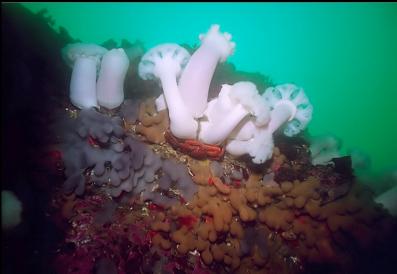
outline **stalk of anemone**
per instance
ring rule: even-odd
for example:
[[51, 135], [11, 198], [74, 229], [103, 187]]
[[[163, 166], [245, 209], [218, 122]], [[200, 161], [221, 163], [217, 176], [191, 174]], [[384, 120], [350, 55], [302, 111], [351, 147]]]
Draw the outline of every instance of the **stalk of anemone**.
[[200, 141], [210, 144], [220, 144], [226, 139], [244, 118], [250, 115], [255, 119], [256, 123], [262, 125], [267, 123], [269, 119], [269, 109], [265, 102], [262, 99], [255, 85], [250, 82], [239, 82], [232, 85], [223, 85], [218, 97], [209, 102], [208, 107], [204, 113], [207, 120], [201, 122], [201, 129], [199, 135]]
[[228, 33], [219, 33], [219, 25], [212, 25], [206, 35], [201, 34], [199, 37], [202, 42], [201, 46], [195, 51], [182, 74], [179, 83], [179, 88], [182, 98], [193, 117], [198, 118], [202, 116], [207, 106], [209, 87], [215, 70], [218, 63], [226, 61], [227, 57], [233, 53], [235, 45], [236, 44], [230, 41], [232, 36]]
[[304, 130], [311, 119], [312, 113], [312, 106], [308, 100], [303, 90], [291, 84], [285, 84], [266, 89], [262, 96], [270, 108], [270, 121], [266, 126], [253, 124], [252, 119], [248, 119], [233, 132], [228, 140], [226, 147], [226, 151], [233, 155], [238, 156], [245, 154], [249, 154], [253, 158], [253, 162], [259, 164], [263, 163], [272, 156], [273, 144], [273, 140], [272, 136], [274, 132], [280, 128], [284, 127], [283, 133], [287, 136], [293, 136]]
[[129, 65], [129, 61], [128, 57], [123, 49], [120, 48], [111, 50], [103, 56], [100, 70], [99, 75], [97, 82], [97, 100], [99, 105], [108, 109], [112, 109], [116, 108], [120, 106], [124, 100], [124, 81]]
[[70, 100], [73, 105], [81, 109], [89, 108], [98, 106], [97, 102], [96, 89], [97, 72], [100, 64], [100, 60], [107, 51], [104, 47], [93, 44], [74, 43], [76, 44], [69, 44], [62, 49], [62, 56], [66, 63], [72, 68], [72, 72], [70, 86]]
[[189, 53], [183, 48], [176, 44], [162, 44], [151, 49], [143, 56], [139, 65], [139, 74], [141, 78], [145, 80], [152, 79], [158, 79], [162, 86], [165, 104], [167, 105], [170, 119], [170, 130], [176, 137], [186, 139], [194, 139], [197, 137], [198, 127], [198, 123], [194, 118], [182, 98], [179, 91], [177, 83], [177, 79], [190, 57]]

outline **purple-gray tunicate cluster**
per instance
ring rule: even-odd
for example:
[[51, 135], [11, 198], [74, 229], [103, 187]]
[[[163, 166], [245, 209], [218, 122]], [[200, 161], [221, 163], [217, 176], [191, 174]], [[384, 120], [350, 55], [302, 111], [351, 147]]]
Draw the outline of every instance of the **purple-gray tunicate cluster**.
[[125, 149], [123, 153], [127, 157], [123, 157], [121, 161], [117, 162], [114, 168], [124, 172], [124, 169], [129, 175], [123, 180], [112, 184], [108, 191], [111, 196], [118, 197], [123, 191], [128, 192], [134, 191], [134, 193], [139, 194], [146, 191], [151, 191], [151, 186], [156, 177], [155, 178], [156, 172], [160, 169], [162, 162], [161, 158], [156, 154], [145, 144], [130, 137], [126, 137], [124, 140]]
[[[125, 135], [122, 126], [122, 120], [118, 117], [111, 117], [98, 112], [93, 108], [82, 110], [79, 114], [78, 118], [74, 120], [70, 118], [61, 119], [54, 129], [62, 128], [61, 135], [61, 148], [65, 169], [65, 174], [67, 178], [64, 184], [64, 189], [67, 193], [74, 192], [78, 195], [82, 195], [85, 190], [85, 186], [87, 171], [92, 167], [93, 173], [97, 178], [97, 183], [100, 185], [106, 182], [105, 174], [107, 170], [106, 165], [118, 162], [122, 156], [121, 153], [124, 149], [121, 138]], [[126, 176], [121, 173], [119, 177]], [[113, 171], [113, 178], [115, 176]]]
[[173, 160], [169, 159], [162, 160], [159, 155], [155, 154], [147, 145], [130, 137], [124, 139], [125, 144], [128, 148], [130, 160], [123, 163], [124, 167], [129, 166], [129, 177], [118, 185], [113, 184], [108, 190], [111, 196], [116, 197], [120, 195], [123, 191], [128, 192], [133, 191], [134, 194], [141, 195], [143, 200], [150, 200], [159, 205], [164, 207], [168, 207], [179, 202], [181, 197], [186, 200], [190, 200], [197, 190], [197, 186], [193, 182], [186, 166]]
[[192, 198], [197, 189], [188, 172], [187, 167], [182, 164], [170, 159], [163, 160], [146, 145], [127, 136], [125, 143], [131, 148], [131, 154], [135, 154], [131, 158], [132, 165], [130, 170], [133, 175], [128, 179], [123, 182], [117, 187], [110, 189], [111, 196], [119, 196], [123, 191], [130, 192], [132, 191], [136, 194], [141, 196], [143, 200], [150, 200], [159, 205], [164, 207], [168, 207], [180, 201], [180, 196], [184, 199], [188, 200]]
[[250, 226], [244, 230], [244, 237], [241, 242], [240, 251], [242, 255], [244, 255], [251, 254], [254, 246], [257, 245], [258, 248], [262, 256], [265, 257], [268, 255], [268, 245], [266, 237], [265, 238], [266, 233], [263, 228], [258, 228], [260, 229]]
[[120, 108], [120, 114], [121, 118], [123, 118], [125, 122], [130, 123], [135, 123], [138, 118], [139, 108], [139, 101], [128, 99], [124, 101]]
[[[170, 159], [162, 160], [160, 156], [152, 151], [150, 147], [144, 143], [126, 135], [122, 126], [121, 118], [117, 116], [111, 117], [98, 112], [94, 108], [81, 110], [77, 119], [63, 119], [54, 129], [61, 129], [61, 148], [65, 169], [66, 180], [64, 184], [64, 190], [68, 193], [74, 192], [78, 195], [84, 194], [86, 182], [90, 181], [113, 197], [118, 197], [124, 192], [130, 192], [140, 196], [145, 200], [151, 200], [157, 204], [164, 206], [169, 206], [179, 201], [179, 195], [186, 199], [191, 199], [197, 189], [190, 176], [187, 167]], [[174, 190], [171, 194], [170, 189]]]
[[166, 207], [170, 206], [180, 201], [180, 200], [177, 194], [181, 195], [185, 200], [190, 200], [197, 191], [197, 186], [194, 184], [186, 166], [171, 159], [167, 159], [162, 161], [162, 174], [158, 182], [158, 186], [156, 189], [156, 191], [144, 192], [142, 196], [144, 200], [151, 200], [157, 204]]
[[115, 137], [120, 138], [124, 135], [124, 131], [122, 125], [122, 119], [117, 116], [111, 117], [107, 115], [99, 113], [95, 109], [92, 108], [88, 109], [83, 109], [80, 113], [78, 117], [76, 122], [78, 127], [76, 128], [77, 132], [81, 138], [86, 138], [89, 136], [99, 142], [103, 144], [107, 143], [111, 137]]
[[231, 184], [233, 180], [239, 180], [239, 181], [243, 180], [243, 174], [242, 170], [239, 170], [235, 169], [230, 172], [225, 171], [227, 170], [220, 162], [214, 161], [210, 163], [210, 167], [212, 175], [216, 177], [220, 177], [225, 184]]

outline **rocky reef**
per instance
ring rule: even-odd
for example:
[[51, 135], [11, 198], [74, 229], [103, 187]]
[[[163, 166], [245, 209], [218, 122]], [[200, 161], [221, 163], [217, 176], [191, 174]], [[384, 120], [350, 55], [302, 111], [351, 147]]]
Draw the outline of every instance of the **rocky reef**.
[[[63, 63], [60, 53], [65, 44], [76, 42], [64, 31], [56, 32], [49, 27], [51, 20], [42, 13], [34, 15], [17, 4], [4, 5], [7, 34], [6, 53], [2, 61], [3, 67], [9, 66], [16, 57], [14, 71], [8, 71], [5, 84], [8, 104], [4, 109], [2, 129], [8, 133], [3, 144], [2, 157], [6, 165], [2, 177], [5, 189], [13, 190], [23, 203], [26, 217], [14, 232], [8, 232], [2, 245], [5, 262], [2, 273], [108, 273], [350, 273], [394, 273], [397, 220], [375, 201], [372, 191], [356, 180], [349, 156], [332, 159], [327, 165], [313, 165], [309, 143], [301, 132], [289, 137], [283, 134], [287, 127], [272, 132], [272, 146], [265, 162], [253, 162], [251, 153], [236, 155], [224, 150], [224, 143], [206, 144], [197, 139], [179, 138], [170, 134], [171, 117], [167, 108], [159, 109], [157, 103], [162, 91], [157, 82], [139, 78], [139, 62], [144, 53], [142, 44], [123, 41], [121, 45], [130, 60], [124, 87], [125, 99], [121, 105], [113, 109], [91, 107], [80, 109], [72, 105], [68, 96], [68, 79], [71, 70]], [[222, 62], [216, 68], [206, 96], [210, 100], [217, 99], [225, 83], [230, 86], [237, 82], [252, 82], [272, 100], [273, 93], [282, 96], [289, 90], [288, 86], [273, 86], [269, 79], [262, 75], [236, 71], [232, 65]], [[17, 42], [23, 35], [32, 46], [25, 45], [24, 55], [20, 57]], [[118, 45], [110, 39], [101, 45], [109, 51]], [[35, 68], [37, 62], [47, 64], [44, 72]], [[37, 27], [35, 32], [22, 32], [25, 26]], [[14, 92], [25, 92], [26, 101], [19, 102], [20, 96]], [[39, 47], [47, 48], [46, 54], [36, 51]], [[296, 90], [291, 98], [303, 94]], [[195, 48], [186, 51], [193, 56]], [[255, 125], [255, 134], [261, 130]], [[275, 114], [269, 118], [276, 122]], [[296, 129], [291, 122], [290, 131]], [[17, 20], [22, 15], [23, 23]]]
[[[144, 133], [133, 131], [141, 122], [138, 118], [134, 123], [126, 123], [126, 135], [134, 136], [136, 142], [147, 142], [147, 146], [163, 162], [157, 166], [159, 172], [150, 184], [151, 188], [145, 188], [147, 181], [138, 183], [136, 192], [114, 195], [121, 198], [115, 199], [106, 194], [107, 187], [103, 185], [81, 199], [76, 196], [63, 196], [58, 201], [62, 219], [71, 220], [73, 229], [67, 237], [73, 245], [73, 257], [78, 255], [83, 247], [88, 248], [90, 256], [100, 256], [94, 253], [108, 245], [96, 239], [106, 231], [111, 231], [107, 238], [123, 237], [132, 252], [117, 259], [104, 255], [119, 273], [128, 273], [128, 265], [135, 264], [140, 266], [138, 273], [145, 272], [148, 266], [170, 272], [181, 271], [185, 273], [255, 273], [319, 273], [326, 270], [330, 273], [341, 273], [359, 270], [363, 272], [368, 270], [361, 268], [361, 258], [379, 250], [388, 245], [388, 241], [394, 237], [395, 221], [380, 205], [374, 202], [371, 190], [355, 181], [348, 159], [328, 166], [312, 166], [308, 144], [301, 138], [290, 139], [277, 135], [272, 159], [264, 165], [253, 167], [243, 159], [236, 160], [227, 155], [222, 161], [196, 159], [175, 150], [165, 141], [154, 143]], [[119, 241], [107, 247], [109, 254], [121, 254]], [[84, 268], [95, 269], [94, 259], [87, 265], [75, 265], [84, 274]], [[72, 258], [63, 255], [62, 259], [74, 265]], [[156, 129], [164, 134], [165, 130], [160, 126]], [[143, 105], [153, 103], [150, 99]]]

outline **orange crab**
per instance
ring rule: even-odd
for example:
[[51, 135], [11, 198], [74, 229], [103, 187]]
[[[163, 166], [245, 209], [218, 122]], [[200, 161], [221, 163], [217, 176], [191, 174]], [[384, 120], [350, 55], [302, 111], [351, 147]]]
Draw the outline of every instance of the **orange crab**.
[[202, 143], [197, 140], [191, 139], [181, 139], [174, 136], [172, 134], [170, 131], [166, 131], [164, 136], [167, 141], [173, 148], [191, 156], [192, 157], [198, 159], [205, 159], [207, 158], [213, 160], [221, 160], [223, 157], [225, 152], [224, 148], [216, 145], [211, 145]]

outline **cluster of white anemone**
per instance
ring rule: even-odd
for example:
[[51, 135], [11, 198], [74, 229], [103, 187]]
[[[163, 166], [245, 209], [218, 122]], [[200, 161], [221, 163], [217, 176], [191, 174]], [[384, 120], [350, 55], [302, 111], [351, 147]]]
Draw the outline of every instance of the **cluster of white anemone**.
[[[262, 163], [271, 157], [273, 150], [273, 133], [282, 126], [286, 136], [294, 136], [304, 129], [311, 119], [312, 107], [303, 90], [291, 83], [268, 88], [261, 94], [252, 82], [238, 82], [232, 85], [224, 84], [218, 96], [208, 102], [208, 94], [211, 81], [218, 63], [225, 62], [234, 51], [235, 43], [231, 41], [232, 36], [228, 33], [221, 33], [218, 25], [212, 25], [208, 32], [200, 35], [201, 44], [191, 57], [185, 48], [173, 43], [161, 44], [151, 49], [144, 54], [139, 64], [139, 76], [145, 80], [156, 79], [162, 85], [163, 94], [156, 99], [157, 110], [168, 109], [170, 120], [170, 130], [176, 137], [184, 139], [196, 139], [207, 144], [224, 145], [227, 152], [235, 156], [250, 154], [254, 163]], [[67, 45], [62, 51], [63, 58], [72, 68], [70, 88], [70, 97], [72, 104], [81, 109], [100, 106], [110, 109], [119, 107], [124, 99], [124, 79], [129, 66], [129, 58], [122, 48], [109, 50], [94, 44], [75, 43]]]
[[78, 108], [83, 109], [100, 106], [109, 109], [114, 109], [121, 105], [124, 100], [124, 79], [129, 66], [129, 59], [123, 48], [108, 50], [95, 44], [74, 43], [68, 45], [62, 49], [62, 56], [65, 61], [72, 69], [69, 95], [72, 104]]
[[238, 82], [232, 85], [224, 84], [218, 96], [208, 102], [209, 87], [215, 70], [218, 63], [223, 62], [234, 52], [235, 43], [231, 41], [232, 36], [228, 33], [221, 33], [218, 25], [212, 25], [207, 34], [199, 36], [201, 44], [191, 57], [186, 49], [176, 44], [161, 44], [147, 51], [140, 61], [139, 68], [139, 76], [145, 80], [154, 79], [158, 80], [162, 87], [164, 93], [156, 99], [156, 106], [158, 110], [168, 108], [170, 119], [170, 130], [176, 137], [184, 139], [196, 139], [208, 144], [225, 145], [226, 151], [235, 156], [250, 154], [253, 162], [259, 164], [264, 162], [272, 156], [273, 148], [273, 133], [282, 126], [285, 135], [294, 136], [304, 129], [312, 118], [312, 106], [302, 88], [289, 83], [268, 88], [261, 95], [254, 84], [250, 82]]

